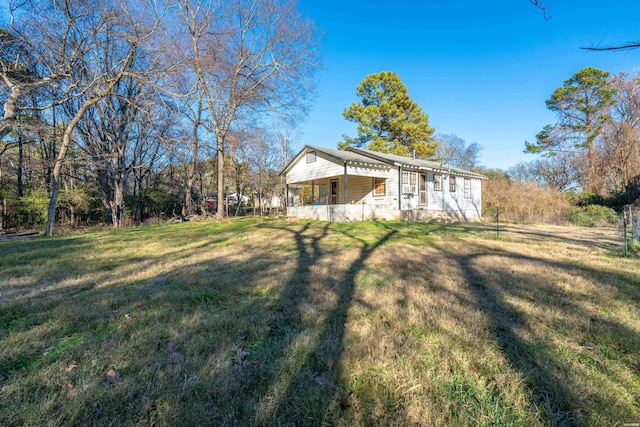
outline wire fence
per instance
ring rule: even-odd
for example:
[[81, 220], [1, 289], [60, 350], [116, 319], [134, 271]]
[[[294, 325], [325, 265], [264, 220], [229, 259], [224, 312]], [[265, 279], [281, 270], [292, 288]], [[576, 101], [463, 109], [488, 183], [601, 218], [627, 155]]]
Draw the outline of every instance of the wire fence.
[[640, 212], [635, 212], [629, 209], [624, 209], [621, 215], [622, 230], [621, 237], [624, 254], [628, 254], [629, 250], [637, 246], [640, 238]]

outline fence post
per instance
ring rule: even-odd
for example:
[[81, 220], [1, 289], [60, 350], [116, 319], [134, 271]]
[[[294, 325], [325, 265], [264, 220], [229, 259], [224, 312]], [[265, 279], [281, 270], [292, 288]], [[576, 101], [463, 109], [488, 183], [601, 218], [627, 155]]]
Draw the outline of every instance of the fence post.
[[631, 242], [632, 244], [633, 245], [637, 244], [640, 236], [640, 214], [636, 213], [632, 214], [632, 238]]
[[499, 216], [499, 207], [496, 207], [496, 225], [497, 237], [499, 238], [500, 231]]
[[623, 230], [622, 236], [624, 253], [626, 256], [628, 252], [627, 241], [627, 211], [623, 210], [622, 214]]

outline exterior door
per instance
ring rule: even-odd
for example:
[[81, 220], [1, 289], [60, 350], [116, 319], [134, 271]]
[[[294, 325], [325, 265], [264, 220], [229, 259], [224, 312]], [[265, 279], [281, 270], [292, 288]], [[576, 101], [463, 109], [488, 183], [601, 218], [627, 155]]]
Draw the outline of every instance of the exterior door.
[[338, 180], [334, 179], [330, 180], [330, 204], [338, 204], [339, 200], [338, 193]]
[[422, 205], [426, 205], [427, 203], [427, 175], [425, 174], [419, 174], [419, 204]]

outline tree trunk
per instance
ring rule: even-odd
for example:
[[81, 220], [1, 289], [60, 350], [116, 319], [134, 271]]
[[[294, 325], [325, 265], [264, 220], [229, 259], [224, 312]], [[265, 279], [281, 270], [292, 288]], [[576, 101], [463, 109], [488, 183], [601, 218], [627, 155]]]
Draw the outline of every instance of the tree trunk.
[[217, 178], [218, 176], [217, 185], [217, 208], [216, 217], [219, 221], [224, 218], [225, 201], [224, 192], [224, 154], [223, 146], [224, 140], [222, 135], [218, 131], [216, 139], [217, 141], [217, 146], [216, 150], [217, 154]]
[[597, 169], [598, 167], [595, 156], [596, 154], [596, 150], [594, 146], [593, 140], [587, 145], [587, 165], [588, 169], [587, 178], [587, 186], [586, 191], [590, 193], [598, 194], [602, 193], [602, 185], [599, 185], [598, 180], [598, 173]]
[[75, 128], [86, 112], [90, 107], [108, 95], [116, 84], [118, 83], [123, 76], [125, 71], [129, 66], [136, 51], [136, 45], [133, 44], [122, 64], [120, 71], [112, 80], [108, 81], [104, 88], [97, 93], [82, 104], [76, 113], [67, 125], [63, 134], [62, 142], [60, 148], [53, 170], [52, 177], [51, 196], [48, 208], [48, 216], [44, 236], [52, 236], [54, 228], [56, 207], [59, 194], [60, 176], [62, 165], [69, 147], [72, 141], [72, 135]]
[[21, 129], [18, 129], [19, 134], [18, 135], [18, 155], [17, 178], [17, 187], [18, 197], [22, 198], [24, 194], [23, 187], [23, 172], [24, 158], [23, 141], [23, 137]]
[[124, 213], [124, 180], [121, 175], [118, 179], [114, 180], [114, 212], [112, 212], [113, 223], [114, 227], [118, 228], [122, 226], [123, 217]]
[[46, 228], [44, 234], [46, 236], [52, 236], [54, 231], [56, 209], [60, 185], [60, 174], [67, 151], [72, 141], [72, 134], [76, 126], [88, 108], [101, 98], [95, 97], [84, 103], [66, 127], [64, 132], [60, 149], [53, 168], [51, 180], [51, 195], [48, 208]]

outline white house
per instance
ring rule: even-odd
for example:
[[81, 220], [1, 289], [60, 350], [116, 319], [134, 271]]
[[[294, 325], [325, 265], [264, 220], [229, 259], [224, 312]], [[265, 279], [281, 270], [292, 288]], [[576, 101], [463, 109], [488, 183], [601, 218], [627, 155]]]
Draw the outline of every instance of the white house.
[[[466, 221], [480, 220], [482, 206], [481, 181], [486, 176], [437, 162], [415, 159], [352, 147], [342, 150], [330, 149], [306, 145], [283, 170], [287, 189], [287, 215], [302, 218], [335, 221], [351, 221], [373, 219], [394, 219], [429, 220], [447, 218]], [[303, 198], [291, 196], [304, 186], [307, 193]], [[302, 199], [311, 200], [305, 206]]]

